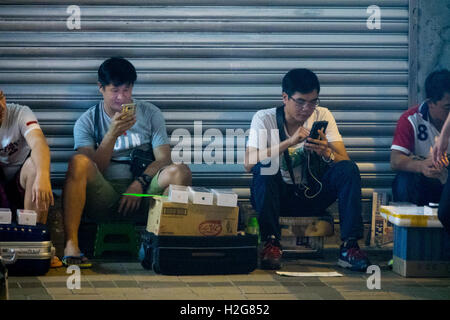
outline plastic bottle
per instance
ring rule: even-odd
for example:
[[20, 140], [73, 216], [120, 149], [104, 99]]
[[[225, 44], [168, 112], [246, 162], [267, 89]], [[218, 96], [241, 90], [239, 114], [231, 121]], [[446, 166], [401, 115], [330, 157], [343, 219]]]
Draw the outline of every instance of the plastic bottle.
[[256, 217], [251, 217], [248, 222], [247, 226], [246, 233], [256, 235], [258, 236], [258, 245], [260, 242], [260, 234], [258, 221]]

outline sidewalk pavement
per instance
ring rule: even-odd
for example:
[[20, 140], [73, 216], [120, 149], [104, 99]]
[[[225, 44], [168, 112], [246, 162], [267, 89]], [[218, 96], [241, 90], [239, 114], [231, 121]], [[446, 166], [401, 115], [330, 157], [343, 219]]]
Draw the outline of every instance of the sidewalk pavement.
[[81, 289], [68, 289], [67, 282], [69, 275], [64, 267], [50, 270], [45, 276], [35, 277], [9, 277], [9, 292], [11, 300], [362, 300], [450, 300], [450, 278], [405, 278], [391, 271], [387, 264], [392, 254], [392, 250], [367, 250], [372, 263], [381, 268], [380, 289], [369, 289], [372, 274], [348, 271], [337, 266], [338, 249], [334, 248], [325, 248], [322, 258], [304, 255], [285, 257], [282, 271], [303, 272], [329, 272], [336, 271], [342, 274], [342, 277], [289, 277], [278, 275], [276, 271], [256, 270], [250, 274], [234, 275], [182, 276], [170, 276], [162, 275], [143, 269], [138, 261], [130, 259], [93, 259], [94, 265], [92, 269], [81, 270]]

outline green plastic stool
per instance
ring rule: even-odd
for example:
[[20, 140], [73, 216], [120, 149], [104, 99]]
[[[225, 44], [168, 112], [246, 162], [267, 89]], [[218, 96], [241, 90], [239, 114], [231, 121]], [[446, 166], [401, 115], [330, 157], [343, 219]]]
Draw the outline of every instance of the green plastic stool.
[[[137, 247], [139, 246], [138, 239], [134, 225], [129, 223], [104, 223], [98, 225], [94, 249], [94, 257], [98, 257], [102, 255], [105, 251], [114, 251], [129, 252], [133, 257], [137, 257], [139, 248]], [[109, 237], [113, 237], [115, 236], [124, 236], [128, 240], [121, 242], [113, 241], [105, 241]]]

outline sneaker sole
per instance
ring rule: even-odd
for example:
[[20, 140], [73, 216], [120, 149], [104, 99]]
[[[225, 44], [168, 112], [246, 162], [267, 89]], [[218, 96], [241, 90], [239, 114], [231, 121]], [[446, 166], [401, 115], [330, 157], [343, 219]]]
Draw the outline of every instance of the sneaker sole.
[[337, 265], [343, 268], [350, 269], [352, 271], [358, 271], [365, 272], [367, 269], [367, 265], [365, 268], [361, 269], [362, 268], [357, 268], [352, 265], [346, 261], [340, 259], [338, 259]]

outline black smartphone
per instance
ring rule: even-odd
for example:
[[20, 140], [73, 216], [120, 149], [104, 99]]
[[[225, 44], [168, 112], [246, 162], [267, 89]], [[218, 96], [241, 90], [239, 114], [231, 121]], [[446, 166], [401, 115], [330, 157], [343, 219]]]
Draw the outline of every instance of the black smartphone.
[[322, 129], [323, 129], [324, 134], [328, 124], [328, 121], [315, 121], [312, 126], [309, 137], [313, 139], [319, 139], [320, 136], [319, 135], [318, 131]]

